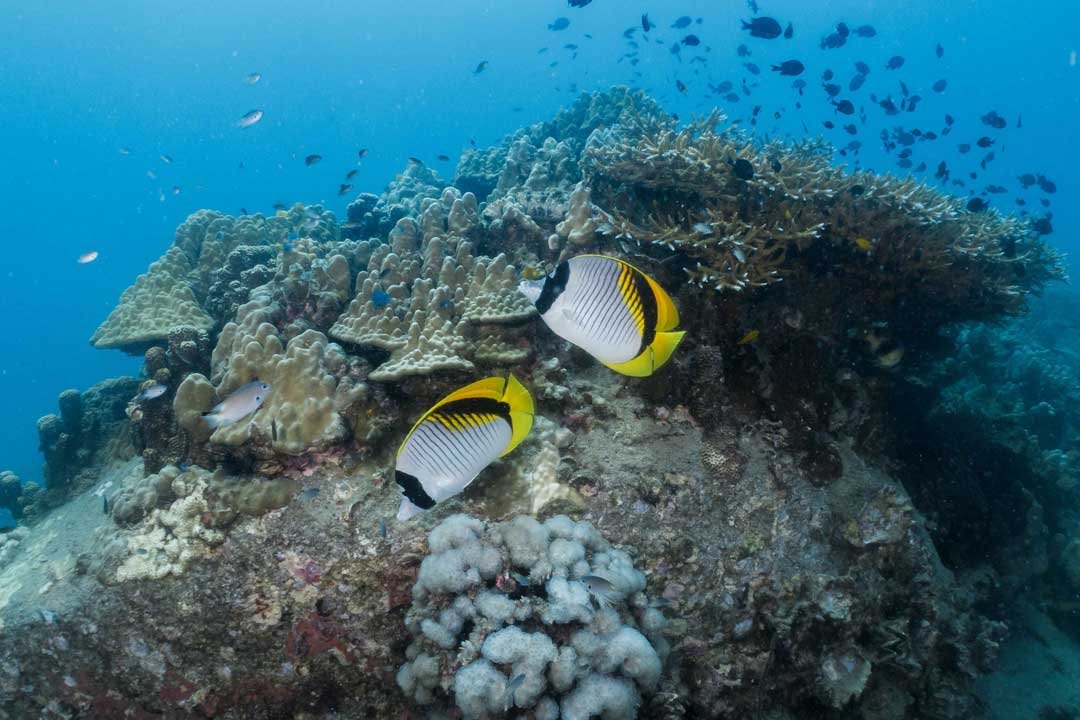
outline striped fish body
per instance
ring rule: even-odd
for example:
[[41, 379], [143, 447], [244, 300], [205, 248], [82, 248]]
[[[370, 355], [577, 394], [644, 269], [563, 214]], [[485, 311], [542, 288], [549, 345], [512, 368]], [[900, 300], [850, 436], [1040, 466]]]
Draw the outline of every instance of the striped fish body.
[[580, 255], [561, 263], [552, 274], [539, 280], [522, 282], [518, 288], [534, 302], [544, 322], [559, 336], [580, 347], [604, 364], [620, 373], [633, 376], [649, 376], [667, 361], [683, 337], [684, 332], [671, 332], [679, 323], [678, 313], [669, 295], [653, 280], [636, 268], [618, 259], [599, 255]]
[[438, 402], [417, 421], [398, 450], [395, 478], [404, 495], [398, 515], [398, 520], [405, 520], [463, 491], [481, 471], [497, 458], [508, 453], [524, 439], [531, 428], [534, 410], [532, 398], [528, 391], [512, 374], [505, 378], [497, 377], [487, 378], [455, 391]]

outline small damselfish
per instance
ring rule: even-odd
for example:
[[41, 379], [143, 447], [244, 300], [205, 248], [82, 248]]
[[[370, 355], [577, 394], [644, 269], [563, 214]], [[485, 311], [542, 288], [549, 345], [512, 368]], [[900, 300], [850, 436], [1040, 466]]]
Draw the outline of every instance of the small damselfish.
[[534, 280], [522, 280], [518, 289], [534, 303], [545, 323], [559, 336], [580, 347], [608, 367], [624, 375], [642, 377], [651, 375], [668, 360], [684, 336], [684, 331], [673, 331], [679, 323], [679, 315], [669, 295], [652, 279], [628, 263], [611, 257], [596, 255], [579, 255], [559, 264], [549, 276]]
[[494, 460], [512, 451], [528, 434], [533, 423], [534, 403], [529, 391], [511, 374], [506, 377], [491, 377], [475, 382], [448, 395], [438, 402], [417, 421], [399, 448], [394, 477], [404, 496], [396, 518], [404, 521], [461, 492]]

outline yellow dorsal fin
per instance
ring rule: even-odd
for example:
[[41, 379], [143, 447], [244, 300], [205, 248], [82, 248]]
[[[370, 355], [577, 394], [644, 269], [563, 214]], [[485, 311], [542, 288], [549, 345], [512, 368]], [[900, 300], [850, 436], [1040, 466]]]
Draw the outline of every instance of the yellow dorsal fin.
[[591, 257], [607, 259], [626, 267], [644, 277], [653, 291], [657, 306], [657, 323], [656, 332], [664, 332], [672, 330], [679, 325], [679, 314], [670, 296], [655, 280], [635, 266], [630, 263], [620, 259], [608, 256], [595, 254], [586, 254], [575, 257]]
[[501, 399], [510, 406], [511, 423], [513, 434], [507, 447], [500, 455], [505, 455], [512, 451], [529, 433], [531, 429], [535, 410], [533, 399], [527, 388], [511, 373], [506, 378]]
[[442, 398], [423, 414], [414, 424], [402, 442], [397, 453], [399, 455], [416, 429], [433, 413], [439, 408], [452, 401], [469, 398], [482, 398], [501, 399], [504, 387], [507, 383], [505, 378], [494, 376], [477, 381], [455, 391]]
[[604, 364], [615, 371], [628, 376], [639, 377], [646, 377], [651, 375], [659, 368], [667, 362], [685, 334], [685, 330], [677, 332], [665, 332], [657, 333], [653, 343], [635, 358], [622, 363]]

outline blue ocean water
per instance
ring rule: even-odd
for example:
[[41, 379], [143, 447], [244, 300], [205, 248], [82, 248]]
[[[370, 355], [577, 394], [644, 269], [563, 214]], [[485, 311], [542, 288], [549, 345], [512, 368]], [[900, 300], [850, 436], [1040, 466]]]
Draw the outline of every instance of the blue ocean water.
[[[170, 244], [175, 227], [197, 208], [270, 213], [274, 203], [318, 202], [341, 214], [358, 191], [378, 191], [415, 155], [451, 178], [458, 153], [472, 141], [485, 146], [520, 126], [544, 119], [579, 94], [619, 83], [644, 88], [682, 118], [718, 107], [731, 117], [749, 119], [754, 105], [761, 105], [758, 131], [798, 138], [823, 134], [842, 146], [853, 138], [840, 130], [824, 130], [822, 121], [850, 122], [834, 112], [820, 88], [822, 71], [831, 67], [845, 88], [859, 59], [873, 68], [865, 85], [854, 97], [866, 108], [866, 124], [859, 127], [860, 155], [837, 160], [880, 170], [895, 169], [896, 156], [883, 152], [878, 132], [898, 125], [940, 131], [947, 112], [957, 121], [950, 138], [915, 145], [914, 161], [926, 160], [928, 183], [939, 160], [947, 161], [955, 178], [974, 168], [980, 177], [958, 193], [999, 183], [1009, 189], [990, 202], [1008, 211], [1020, 195], [1038, 212], [1039, 189], [1018, 192], [1016, 175], [1041, 172], [1056, 182], [1052, 242], [1073, 251], [1080, 222], [1075, 203], [1056, 201], [1075, 192], [1079, 153], [1075, 135], [1080, 79], [1075, 62], [1080, 5], [1051, 0], [1037, 2], [901, 0], [761, 3], [761, 12], [794, 24], [791, 41], [748, 38], [738, 23], [751, 15], [744, 3], [597, 0], [578, 10], [559, 0], [433, 2], [250, 2], [130, 3], [108, 0], [94, 3], [7, 3], [0, 11], [0, 192], [5, 210], [2, 299], [5, 351], [0, 358], [1, 435], [5, 440], [0, 465], [31, 481], [41, 477], [34, 419], [55, 409], [57, 393], [68, 387], [83, 389], [104, 377], [139, 371], [139, 359], [91, 348], [86, 340], [133, 279]], [[868, 100], [869, 93], [901, 99], [900, 80], [924, 98], [917, 112], [889, 118]], [[843, 49], [821, 50], [818, 43], [840, 22], [874, 25], [876, 38], [852, 38]], [[625, 56], [624, 29], [638, 26], [643, 12], [657, 25], [634, 67]], [[956, 144], [994, 134], [996, 159], [985, 173], [977, 168], [982, 152], [958, 155]], [[768, 66], [792, 58], [806, 64], [804, 97]], [[734, 103], [710, 92], [707, 85], [745, 79], [753, 92]], [[979, 118], [992, 109], [1008, 120], [1008, 129], [990, 134]], [[239, 130], [236, 120], [255, 107], [266, 113], [256, 126]], [[690, 32], [702, 41], [673, 55], [669, 47]], [[347, 170], [360, 170], [346, 196], [336, 194]], [[884, 69], [893, 54], [907, 58], [898, 72]], [[686, 30], [669, 27], [682, 14], [695, 19]], [[100, 259], [84, 266], [75, 259], [93, 249]], [[564, 31], [547, 29], [560, 16], [571, 22]], [[761, 66], [761, 75], [750, 75], [742, 66], [747, 60]], [[947, 92], [934, 93], [931, 84], [944, 77]], [[324, 160], [308, 168], [303, 158], [318, 153]], [[243, 80], [252, 71], [263, 76], [253, 87]], [[738, 44], [746, 43], [752, 56], [737, 57]], [[358, 166], [359, 149], [371, 149]]]

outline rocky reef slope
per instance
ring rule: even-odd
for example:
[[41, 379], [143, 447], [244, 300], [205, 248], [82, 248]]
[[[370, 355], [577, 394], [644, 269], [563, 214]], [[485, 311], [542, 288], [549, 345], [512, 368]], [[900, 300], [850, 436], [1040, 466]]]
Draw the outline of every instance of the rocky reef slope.
[[[42, 430], [50, 489], [27, 491], [17, 481], [0, 485], [0, 500], [26, 518], [26, 528], [0, 536], [0, 717], [370, 718], [503, 716], [478, 690], [514, 676], [514, 666], [546, 674], [563, 699], [540, 698], [539, 683], [526, 678], [515, 697], [535, 717], [975, 718], [980, 712], [973, 679], [990, 668], [1007, 628], [994, 610], [992, 575], [957, 560], [927, 517], [941, 469], [905, 463], [899, 397], [931, 413], [934, 393], [910, 399], [916, 370], [932, 368], [956, 342], [956, 324], [1022, 313], [1028, 297], [1062, 274], [1056, 255], [1023, 220], [967, 211], [962, 202], [902, 179], [834, 170], [823, 147], [760, 145], [711, 119], [680, 128], [645, 95], [621, 89], [584, 97], [551, 120], [518, 131], [497, 147], [465, 152], [453, 182], [411, 162], [382, 195], [361, 195], [350, 205], [345, 223], [318, 207], [299, 206], [272, 216], [193, 215], [178, 231], [173, 247], [125, 292], [91, 341], [145, 357], [142, 381], [127, 380], [114, 394], [128, 402], [103, 432], [87, 436], [61, 414]], [[671, 290], [689, 334], [668, 367], [647, 380], [620, 377], [563, 343], [534, 321], [535, 311], [514, 289], [523, 267], [547, 269], [579, 251], [625, 257]], [[538, 420], [529, 439], [460, 496], [406, 524], [392, 521], [399, 497], [389, 473], [394, 450], [413, 419], [444, 392], [482, 374], [512, 371], [534, 391]], [[519, 562], [510, 540], [485, 539], [495, 556], [454, 593], [465, 593], [455, 619], [414, 587], [430, 549], [427, 534], [454, 512], [491, 522], [567, 516], [591, 564], [625, 557], [629, 581], [615, 609], [585, 613], [511, 576]], [[233, 391], [258, 378], [274, 389], [251, 421], [211, 429], [200, 417]], [[486, 646], [519, 611], [536, 657]], [[529, 620], [525, 609], [499, 610], [515, 592], [545, 612], [570, 614], [550, 622]], [[594, 672], [561, 671], [566, 647], [587, 656]], [[586, 639], [625, 648], [617, 662]], [[101, 438], [98, 447], [69, 451], [87, 437]], [[557, 541], [542, 544], [554, 567]]]

